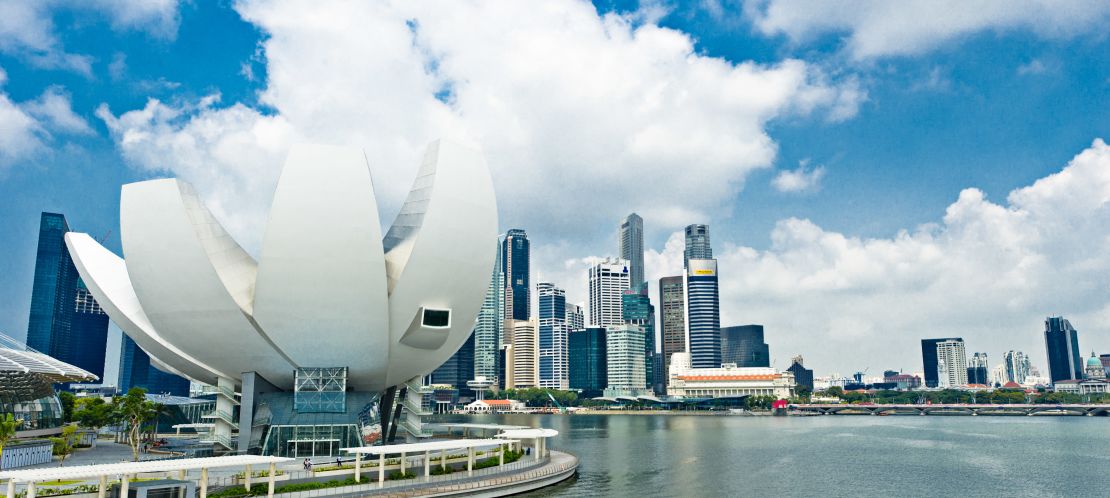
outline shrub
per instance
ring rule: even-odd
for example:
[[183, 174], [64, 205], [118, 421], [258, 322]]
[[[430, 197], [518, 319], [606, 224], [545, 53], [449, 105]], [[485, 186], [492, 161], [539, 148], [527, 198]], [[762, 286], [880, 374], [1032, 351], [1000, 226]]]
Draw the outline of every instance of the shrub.
[[392, 480], [396, 480], [411, 479], [416, 477], [416, 474], [413, 472], [407, 471], [403, 473], [399, 471], [395, 471], [387, 474], [387, 479]]
[[431, 475], [444, 475], [449, 474], [454, 472], [453, 467], [449, 465], [445, 466], [434, 465], [430, 469]]

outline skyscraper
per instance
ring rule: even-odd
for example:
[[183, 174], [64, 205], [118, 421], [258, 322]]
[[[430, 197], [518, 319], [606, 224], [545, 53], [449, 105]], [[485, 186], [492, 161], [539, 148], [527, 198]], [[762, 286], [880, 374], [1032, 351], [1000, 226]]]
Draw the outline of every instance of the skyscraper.
[[538, 365], [539, 369], [539, 386], [545, 388], [568, 389], [567, 340], [568, 328], [565, 298], [565, 291], [547, 282], [539, 282], [537, 286], [538, 303], [539, 351]]
[[538, 386], [538, 323], [534, 318], [527, 320], [517, 320], [507, 319], [505, 323], [505, 332], [511, 335], [511, 366], [506, 366], [506, 376], [511, 370], [510, 382], [506, 383], [507, 388], [525, 388]]
[[807, 386], [810, 392], [812, 392], [814, 387], [813, 376], [813, 370], [804, 367], [804, 361], [802, 356], [796, 356], [792, 358], [792, 365], [786, 370], [794, 374], [796, 384], [799, 386]]
[[967, 384], [976, 384], [989, 385], [989, 366], [987, 354], [976, 352], [969, 361], [967, 368]]
[[568, 337], [568, 353], [570, 365], [569, 372], [569, 388], [582, 391], [581, 398], [591, 398], [601, 396], [608, 384], [607, 377], [607, 364], [606, 329], [602, 327], [592, 327], [583, 329], [571, 331]]
[[764, 327], [760, 325], [742, 325], [740, 326], [724, 327], [720, 328], [721, 346], [721, 363], [735, 363], [737, 367], [770, 367], [769, 347], [764, 340]]
[[1045, 321], [1045, 337], [1048, 360], [1050, 379], [1052, 383], [1062, 380], [1078, 380], [1083, 378], [1083, 359], [1079, 352], [1077, 333], [1068, 320], [1062, 317], [1047, 317]]
[[566, 318], [569, 331], [570, 330], [580, 330], [585, 328], [585, 315], [582, 306], [568, 303], [566, 306], [567, 307]]
[[498, 243], [497, 254], [486, 296], [477, 318], [473, 335], [474, 341], [474, 378], [483, 377], [494, 380], [498, 374], [497, 362], [498, 352], [502, 338], [502, 329], [505, 317], [505, 275], [502, 270], [500, 243]]
[[502, 271], [505, 276], [505, 317], [516, 320], [529, 320], [530, 316], [530, 245], [526, 232], [522, 229], [510, 229], [502, 243], [501, 257], [502, 263]]
[[660, 324], [661, 350], [663, 365], [663, 377], [669, 376], [669, 368], [672, 354], [685, 352], [685, 301], [684, 280], [683, 276], [662, 277], [659, 282], [660, 310]]
[[1010, 382], [1014, 382], [1018, 384], [1023, 384], [1029, 374], [1030, 362], [1028, 358], [1023, 352], [1010, 350], [1003, 354], [1003, 369], [1004, 379], [1002, 383]]
[[43, 212], [40, 219], [40, 227], [26, 343], [31, 348], [95, 374], [99, 377], [103, 376], [108, 324], [108, 318], [80, 279], [64, 241], [65, 233], [70, 231], [64, 215]]
[[701, 224], [690, 224], [685, 229], [684, 269], [689, 266], [689, 260], [694, 259], [713, 259], [709, 231], [707, 225]]
[[635, 325], [617, 325], [606, 327], [607, 387], [604, 392], [606, 396], [636, 396], [644, 393], [647, 382], [645, 375], [644, 360], [644, 345], [645, 333], [642, 327]]
[[467, 386], [467, 381], [473, 379], [475, 368], [474, 364], [475, 358], [475, 337], [473, 333], [468, 338], [452, 356], [432, 372], [431, 377], [432, 384], [450, 385], [457, 389], [461, 398], [473, 398], [473, 390]]
[[634, 287], [625, 292], [622, 298], [622, 311], [624, 323], [642, 326], [645, 332], [645, 377], [648, 383], [646, 387], [651, 388], [665, 381], [656, 375], [663, 374], [655, 369], [656, 348], [655, 343], [655, 307], [651, 304], [646, 285], [638, 288]]
[[630, 288], [630, 278], [628, 261], [621, 259], [608, 259], [595, 265], [589, 269], [589, 305], [590, 311], [589, 322], [591, 326], [608, 326], [619, 325], [623, 323], [622, 301], [624, 292]]
[[[962, 338], [939, 338], [935, 339], [925, 339], [921, 340], [922, 348], [923, 370], [924, 370], [926, 387], [947, 387], [966, 384], [966, 355], [964, 351]], [[955, 357], [954, 352], [957, 342], [959, 350], [958, 363]], [[940, 371], [942, 366], [939, 361], [944, 358], [943, 372]], [[953, 383], [953, 376], [962, 382]], [[943, 348], [947, 348], [944, 352], [940, 351]], [[942, 381], [941, 377], [945, 377]]]
[[145, 352], [130, 338], [124, 333], [121, 342], [121, 354], [119, 368], [118, 387], [121, 392], [126, 392], [133, 387], [140, 387], [152, 394], [167, 394], [185, 397], [189, 396], [190, 380], [172, 373], [164, 372], [156, 368], [149, 355]]
[[635, 213], [631, 213], [621, 223], [618, 236], [620, 258], [629, 261], [630, 271], [630, 285], [631, 289], [637, 289], [645, 285], [643, 235], [643, 219]]
[[719, 299], [717, 264], [715, 259], [691, 259], [687, 262], [685, 291], [686, 295], [686, 349], [690, 354], [691, 368], [720, 368], [721, 362]]

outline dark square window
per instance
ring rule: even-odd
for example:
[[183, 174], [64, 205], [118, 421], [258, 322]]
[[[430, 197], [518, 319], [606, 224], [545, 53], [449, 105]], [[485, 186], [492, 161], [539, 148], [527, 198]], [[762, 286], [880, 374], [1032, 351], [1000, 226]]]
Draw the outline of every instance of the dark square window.
[[449, 324], [450, 314], [450, 310], [441, 310], [425, 309], [423, 317], [423, 325], [430, 327], [447, 327]]

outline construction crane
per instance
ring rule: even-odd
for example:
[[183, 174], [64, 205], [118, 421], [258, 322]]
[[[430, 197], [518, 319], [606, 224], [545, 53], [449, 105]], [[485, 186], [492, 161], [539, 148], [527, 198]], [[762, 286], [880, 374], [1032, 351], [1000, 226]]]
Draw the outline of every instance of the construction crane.
[[567, 409], [560, 404], [553, 396], [550, 392], [546, 393], [549, 398], [555, 405], [555, 406], [559, 408], [561, 414], [562, 413], [566, 413]]
[[101, 237], [97, 239], [97, 242], [102, 245], [103, 245], [104, 241], [112, 234], [112, 229], [108, 229]]

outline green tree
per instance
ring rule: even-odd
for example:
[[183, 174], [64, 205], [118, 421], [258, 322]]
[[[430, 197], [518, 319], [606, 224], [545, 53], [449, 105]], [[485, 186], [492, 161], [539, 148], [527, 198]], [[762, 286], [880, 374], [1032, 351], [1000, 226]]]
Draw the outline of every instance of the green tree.
[[145, 390], [138, 387], [132, 387], [126, 395], [117, 397], [113, 401], [116, 414], [125, 425], [128, 442], [131, 447], [134, 461], [139, 461], [139, 450], [141, 442], [142, 428], [144, 423], [155, 418], [157, 414], [157, 404], [146, 399]]
[[7, 413], [6, 417], [0, 418], [0, 454], [2, 454], [3, 447], [14, 438], [18, 428], [22, 423], [23, 419], [15, 419], [12, 413]]
[[826, 395], [831, 396], [837, 397], [841, 397], [844, 395], [844, 391], [842, 387], [838, 386], [831, 386], [825, 390]]
[[76, 397], [70, 392], [63, 391], [58, 393], [59, 400], [63, 411], [63, 422], [68, 423], [73, 421]]
[[98, 431], [103, 427], [115, 422], [115, 413], [112, 405], [108, 404], [103, 398], [95, 397], [93, 398], [83, 398], [77, 401], [74, 414], [74, 418], [82, 427], [86, 427]]
[[53, 443], [53, 454], [61, 457], [62, 464], [64, 464], [64, 460], [72, 453], [75, 440], [77, 427], [73, 425], [68, 425], [63, 427], [60, 437], [51, 437], [50, 439]]

